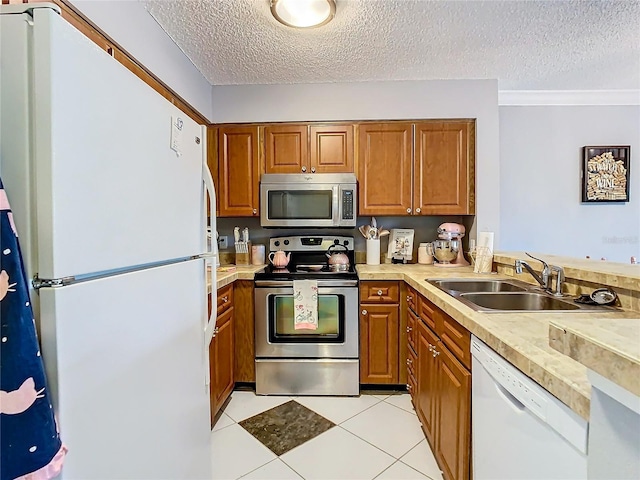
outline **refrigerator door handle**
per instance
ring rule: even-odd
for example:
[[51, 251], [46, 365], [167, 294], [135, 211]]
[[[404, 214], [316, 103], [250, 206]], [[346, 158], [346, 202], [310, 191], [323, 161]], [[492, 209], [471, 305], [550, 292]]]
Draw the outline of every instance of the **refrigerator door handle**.
[[[202, 165], [203, 191], [204, 205], [203, 204], [204, 230], [206, 251], [202, 256], [205, 261], [205, 282], [204, 291], [205, 299], [209, 299], [209, 295], [214, 296], [216, 289], [216, 268], [219, 263], [217, 262], [218, 255], [217, 242], [214, 236], [216, 233], [216, 200], [215, 187], [212, 176], [206, 161], [206, 149], [204, 149]], [[204, 334], [203, 351], [205, 362], [205, 385], [208, 394], [211, 380], [210, 375], [210, 371], [209, 346], [215, 335], [216, 324], [217, 320], [217, 310], [212, 298], [210, 311], [203, 315], [204, 324], [203, 329]], [[206, 139], [206, 127], [202, 127], [202, 137]], [[209, 219], [210, 232], [207, 231], [207, 221]], [[207, 206], [210, 217], [207, 219]], [[211, 241], [207, 241], [209, 235], [211, 235]], [[206, 304], [210, 304], [207, 300]]]

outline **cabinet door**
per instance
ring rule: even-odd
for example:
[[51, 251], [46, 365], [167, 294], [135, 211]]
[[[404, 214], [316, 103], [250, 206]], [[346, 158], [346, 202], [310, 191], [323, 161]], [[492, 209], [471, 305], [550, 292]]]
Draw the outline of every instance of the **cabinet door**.
[[436, 409], [438, 394], [437, 388], [438, 360], [433, 354], [433, 349], [436, 345], [438, 340], [434, 333], [423, 323], [419, 320], [418, 325], [417, 350], [417, 382], [416, 411], [431, 446], [435, 446], [435, 438], [437, 434], [436, 430], [435, 421]]
[[311, 125], [309, 130], [311, 147], [310, 156], [310, 164], [312, 173], [354, 173], [354, 165], [353, 125], [333, 125], [327, 126]]
[[310, 171], [308, 156], [308, 129], [307, 125], [273, 125], [265, 127], [265, 163], [266, 173], [301, 173]]
[[210, 358], [210, 374], [211, 378], [210, 393], [211, 413], [212, 425], [218, 411], [232, 392], [234, 385], [234, 346], [233, 319], [233, 308], [230, 308], [221, 315], [217, 321], [216, 333], [211, 342], [209, 350]]
[[414, 194], [413, 203], [416, 213], [428, 215], [475, 214], [474, 200], [475, 178], [474, 166], [475, 160], [475, 146], [471, 135], [474, 131], [474, 121], [464, 121], [462, 122], [428, 122], [416, 124], [416, 130], [414, 170]]
[[218, 209], [220, 217], [255, 216], [259, 215], [259, 186], [260, 174], [258, 144], [258, 127], [250, 126], [221, 126], [218, 130]]
[[468, 480], [470, 473], [469, 465], [470, 461], [471, 377], [470, 372], [461, 364], [456, 359], [440, 341], [437, 346], [440, 369], [438, 376], [438, 383], [439, 401], [436, 421], [439, 426], [435, 448], [436, 456], [443, 471], [445, 480]]
[[412, 123], [390, 123], [388, 124], [365, 124], [359, 125], [358, 159], [359, 205], [358, 215], [406, 215], [411, 213], [412, 143]]
[[[216, 188], [219, 196], [220, 185], [218, 177], [218, 131], [217, 127], [207, 126], [207, 164]], [[210, 217], [211, 213], [209, 209], [209, 204], [207, 200], [207, 216]], [[215, 215], [219, 216], [218, 210]], [[217, 210], [220, 205], [216, 205]]]
[[367, 384], [397, 384], [399, 380], [398, 340], [399, 316], [399, 304], [379, 305], [362, 304], [361, 308], [360, 323], [360, 382]]

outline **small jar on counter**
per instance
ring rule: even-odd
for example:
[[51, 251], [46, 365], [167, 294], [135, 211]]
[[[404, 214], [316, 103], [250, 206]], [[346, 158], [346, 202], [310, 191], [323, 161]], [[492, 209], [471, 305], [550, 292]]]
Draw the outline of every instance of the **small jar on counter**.
[[418, 264], [434, 264], [434, 254], [433, 247], [432, 243], [420, 243], [418, 250]]

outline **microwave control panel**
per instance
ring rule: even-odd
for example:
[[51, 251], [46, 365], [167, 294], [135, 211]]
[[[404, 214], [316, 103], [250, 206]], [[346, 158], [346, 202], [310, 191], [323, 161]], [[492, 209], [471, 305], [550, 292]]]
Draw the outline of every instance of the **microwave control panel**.
[[354, 219], [354, 203], [353, 198], [354, 200], [353, 190], [342, 190], [342, 218], [346, 220], [347, 219]]

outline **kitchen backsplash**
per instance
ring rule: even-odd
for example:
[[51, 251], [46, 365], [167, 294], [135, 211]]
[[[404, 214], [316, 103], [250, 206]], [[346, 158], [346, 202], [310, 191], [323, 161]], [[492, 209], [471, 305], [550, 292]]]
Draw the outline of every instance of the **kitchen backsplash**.
[[[364, 253], [366, 249], [365, 240], [357, 228], [337, 229], [313, 228], [306, 229], [264, 228], [260, 227], [260, 218], [254, 217], [217, 218], [217, 230], [220, 236], [228, 236], [228, 248], [220, 250], [221, 263], [233, 263], [234, 253], [233, 241], [234, 243], [233, 230], [235, 226], [239, 226], [241, 230], [245, 227], [249, 228], [250, 239], [253, 244], [264, 244], [268, 246], [269, 239], [276, 236], [295, 235], [325, 235], [329, 233], [334, 233], [338, 235], [352, 235], [355, 240], [356, 263], [364, 263]], [[417, 262], [417, 250], [419, 243], [434, 241], [437, 237], [437, 229], [440, 224], [447, 222], [462, 223], [469, 232], [474, 216], [376, 216], [377, 224], [387, 229], [398, 228], [405, 228], [414, 229], [413, 263]], [[371, 224], [371, 217], [357, 217], [356, 226]], [[381, 252], [384, 256], [387, 251], [389, 236], [381, 238]], [[465, 236], [463, 241], [464, 252], [468, 251], [468, 240]]]

